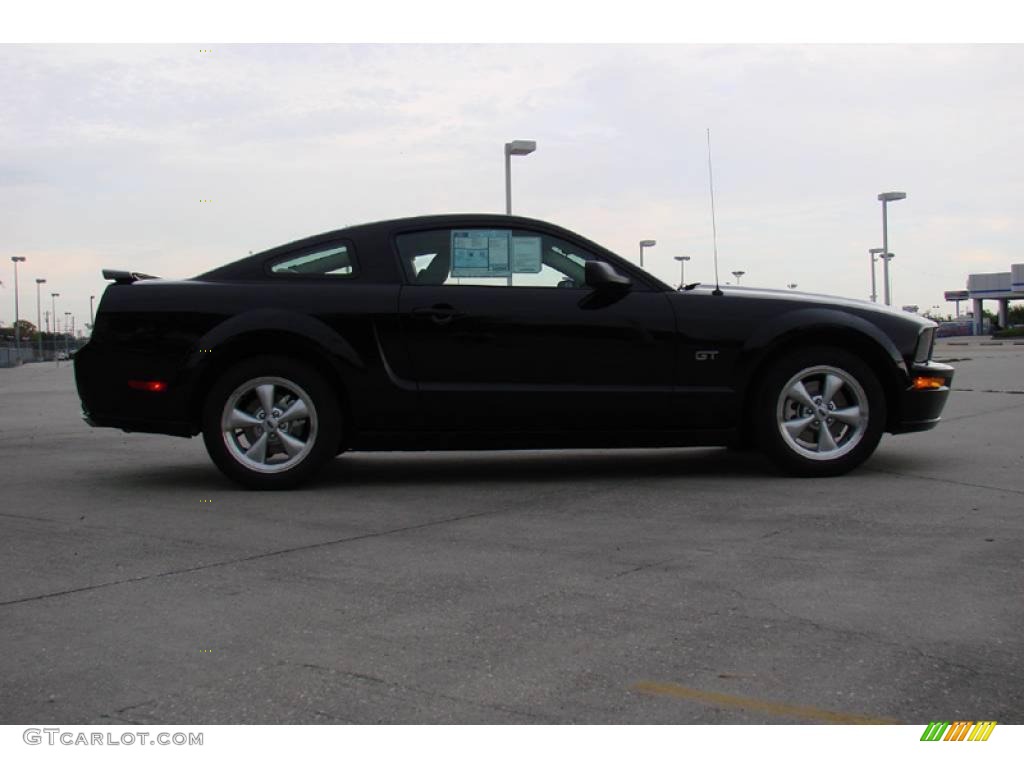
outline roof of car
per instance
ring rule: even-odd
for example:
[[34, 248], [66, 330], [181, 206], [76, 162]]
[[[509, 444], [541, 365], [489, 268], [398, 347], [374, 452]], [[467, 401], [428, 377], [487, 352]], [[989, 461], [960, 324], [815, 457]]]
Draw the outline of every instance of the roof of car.
[[[606, 248], [573, 231], [547, 221], [526, 217], [496, 213], [446, 213], [375, 221], [351, 225], [289, 242], [242, 258], [199, 275], [196, 279], [222, 279], [261, 274], [266, 260], [288, 252], [334, 239], [350, 238], [355, 240], [374, 239], [396, 233], [457, 225], [462, 226], [490, 226], [541, 230], [553, 235], [576, 240], [596, 252], [615, 255]], [[666, 289], [671, 288], [646, 272], [646, 278]]]
[[563, 233], [579, 239], [587, 239], [579, 234], [547, 221], [526, 217], [494, 213], [447, 213], [381, 220], [350, 225], [343, 228], [326, 232], [269, 249], [256, 255], [266, 255], [323, 239], [334, 237], [353, 236], [374, 232], [394, 232], [458, 225], [471, 225], [494, 224], [504, 226], [534, 227]]

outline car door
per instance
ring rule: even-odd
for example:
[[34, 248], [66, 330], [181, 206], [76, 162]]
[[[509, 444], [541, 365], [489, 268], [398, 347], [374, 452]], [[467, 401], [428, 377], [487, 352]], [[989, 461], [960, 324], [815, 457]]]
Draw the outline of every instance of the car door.
[[595, 431], [665, 427], [670, 419], [674, 368], [674, 317], [665, 293], [636, 281], [630, 290], [611, 296], [585, 285], [585, 263], [602, 259], [576, 243], [539, 231], [469, 227], [400, 234], [397, 239], [406, 278], [398, 303], [402, 329], [419, 390], [423, 424], [437, 430]]

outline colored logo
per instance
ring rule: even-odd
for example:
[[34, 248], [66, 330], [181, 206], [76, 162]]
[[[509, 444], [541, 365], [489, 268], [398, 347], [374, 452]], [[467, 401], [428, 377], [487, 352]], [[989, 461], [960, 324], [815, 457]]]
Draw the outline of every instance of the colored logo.
[[956, 721], [951, 723], [948, 721], [934, 722], [929, 723], [920, 739], [922, 741], [987, 741], [992, 732], [997, 724], [996, 721]]

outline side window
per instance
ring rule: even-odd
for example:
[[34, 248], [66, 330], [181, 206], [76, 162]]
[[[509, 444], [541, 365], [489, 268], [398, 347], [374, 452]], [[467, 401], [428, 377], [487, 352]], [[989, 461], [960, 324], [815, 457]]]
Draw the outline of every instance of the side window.
[[347, 277], [355, 274], [355, 261], [350, 247], [345, 244], [331, 243], [281, 257], [270, 263], [270, 273], [277, 275], [289, 275]]
[[412, 284], [566, 288], [585, 288], [585, 263], [597, 257], [571, 243], [542, 233], [520, 230], [499, 230], [476, 228], [437, 230], [399, 235], [397, 239], [399, 252], [408, 283]]

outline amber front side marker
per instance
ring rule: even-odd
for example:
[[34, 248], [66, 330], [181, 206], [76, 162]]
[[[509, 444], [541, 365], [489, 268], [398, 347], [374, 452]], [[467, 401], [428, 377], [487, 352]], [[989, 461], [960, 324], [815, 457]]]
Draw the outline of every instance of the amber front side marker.
[[912, 388], [916, 390], [933, 389], [938, 389], [946, 385], [945, 379], [940, 377], [918, 376], [913, 379]]

